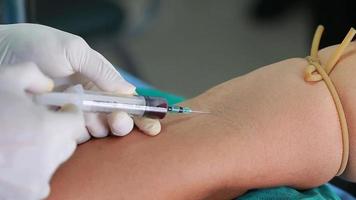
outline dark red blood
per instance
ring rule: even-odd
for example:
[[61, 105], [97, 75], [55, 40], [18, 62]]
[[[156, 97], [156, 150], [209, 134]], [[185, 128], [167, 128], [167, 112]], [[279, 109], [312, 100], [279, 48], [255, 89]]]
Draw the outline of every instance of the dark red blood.
[[158, 107], [165, 108], [166, 110], [166, 112], [160, 112], [146, 111], [144, 114], [145, 118], [146, 117], [157, 119], [162, 119], [166, 116], [168, 107], [168, 103], [166, 99], [159, 97], [151, 97], [145, 96], [146, 104], [146, 106], [154, 107]]

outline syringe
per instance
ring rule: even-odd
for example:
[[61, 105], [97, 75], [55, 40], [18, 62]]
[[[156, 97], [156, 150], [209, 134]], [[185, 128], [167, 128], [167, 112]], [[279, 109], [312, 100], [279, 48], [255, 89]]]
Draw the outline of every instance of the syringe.
[[53, 92], [36, 95], [34, 97], [34, 101], [39, 104], [49, 106], [56, 106], [60, 107], [66, 104], [73, 104], [77, 106], [82, 110], [88, 112], [99, 112], [110, 113], [116, 111], [122, 111], [135, 116], [145, 116], [145, 117], [161, 119], [165, 117], [167, 113], [179, 113], [183, 114], [196, 113], [207, 113], [209, 112], [195, 111], [191, 110], [189, 107], [173, 106], [169, 106], [166, 98], [146, 96], [133, 96], [119, 95], [101, 92], [86, 90], [85, 91], [81, 85], [76, 85], [71, 90], [64, 92]]

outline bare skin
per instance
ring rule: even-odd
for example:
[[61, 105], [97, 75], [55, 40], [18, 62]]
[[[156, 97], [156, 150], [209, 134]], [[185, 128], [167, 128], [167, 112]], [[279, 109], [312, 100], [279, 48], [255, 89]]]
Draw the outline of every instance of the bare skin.
[[[153, 138], [139, 134], [137, 130], [125, 138], [110, 138], [93, 140], [80, 146], [72, 158], [59, 169], [52, 180], [52, 191], [49, 199], [230, 199], [242, 194], [250, 189], [286, 185], [298, 188], [311, 188], [324, 183], [334, 177], [340, 165], [342, 152], [340, 129], [336, 110], [328, 90], [323, 82], [308, 83], [303, 80], [303, 71], [307, 64], [304, 59], [296, 58], [287, 60], [267, 66], [248, 74], [226, 82], [211, 89], [199, 96], [183, 103], [198, 110], [208, 110], [212, 114], [180, 117], [170, 117], [162, 121], [163, 129], [161, 134]], [[351, 146], [349, 166], [343, 176], [352, 180], [356, 180], [356, 143], [355, 138], [356, 128], [353, 124], [356, 120], [356, 107], [351, 106], [356, 100], [356, 80], [352, 77], [356, 70], [356, 54], [346, 53], [336, 67], [331, 76], [339, 92], [349, 125]], [[320, 51], [320, 57], [325, 60], [334, 47]], [[356, 50], [356, 45], [352, 44], [348, 51]]]

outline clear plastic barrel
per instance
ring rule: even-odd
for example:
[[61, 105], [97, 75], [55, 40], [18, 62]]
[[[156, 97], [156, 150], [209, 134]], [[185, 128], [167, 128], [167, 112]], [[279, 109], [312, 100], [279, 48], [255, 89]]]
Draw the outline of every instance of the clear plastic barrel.
[[137, 96], [115, 95], [107, 93], [89, 91], [81, 90], [83, 91], [73, 93], [73, 92], [56, 93], [56, 92], [37, 95], [34, 98], [35, 102], [43, 105], [54, 106], [62, 106], [66, 104], [74, 104], [78, 106], [81, 110], [88, 112], [100, 112], [109, 113], [117, 111], [122, 111], [135, 116], [144, 116], [152, 118], [157, 118], [161, 119], [165, 117], [168, 107], [167, 101], [163, 98], [157, 97]]

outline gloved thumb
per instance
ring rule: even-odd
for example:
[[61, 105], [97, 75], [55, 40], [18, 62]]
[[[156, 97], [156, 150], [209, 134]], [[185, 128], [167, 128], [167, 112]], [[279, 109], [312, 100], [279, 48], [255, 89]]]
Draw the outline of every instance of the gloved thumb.
[[131, 94], [135, 91], [135, 87], [131, 84], [126, 81], [106, 58], [96, 51], [92, 49], [87, 45], [85, 41], [81, 39], [77, 43], [73, 43], [69, 47], [67, 56], [69, 59], [70, 63], [75, 71], [81, 73], [93, 82], [101, 89], [108, 92], [113, 92], [125, 94]]

